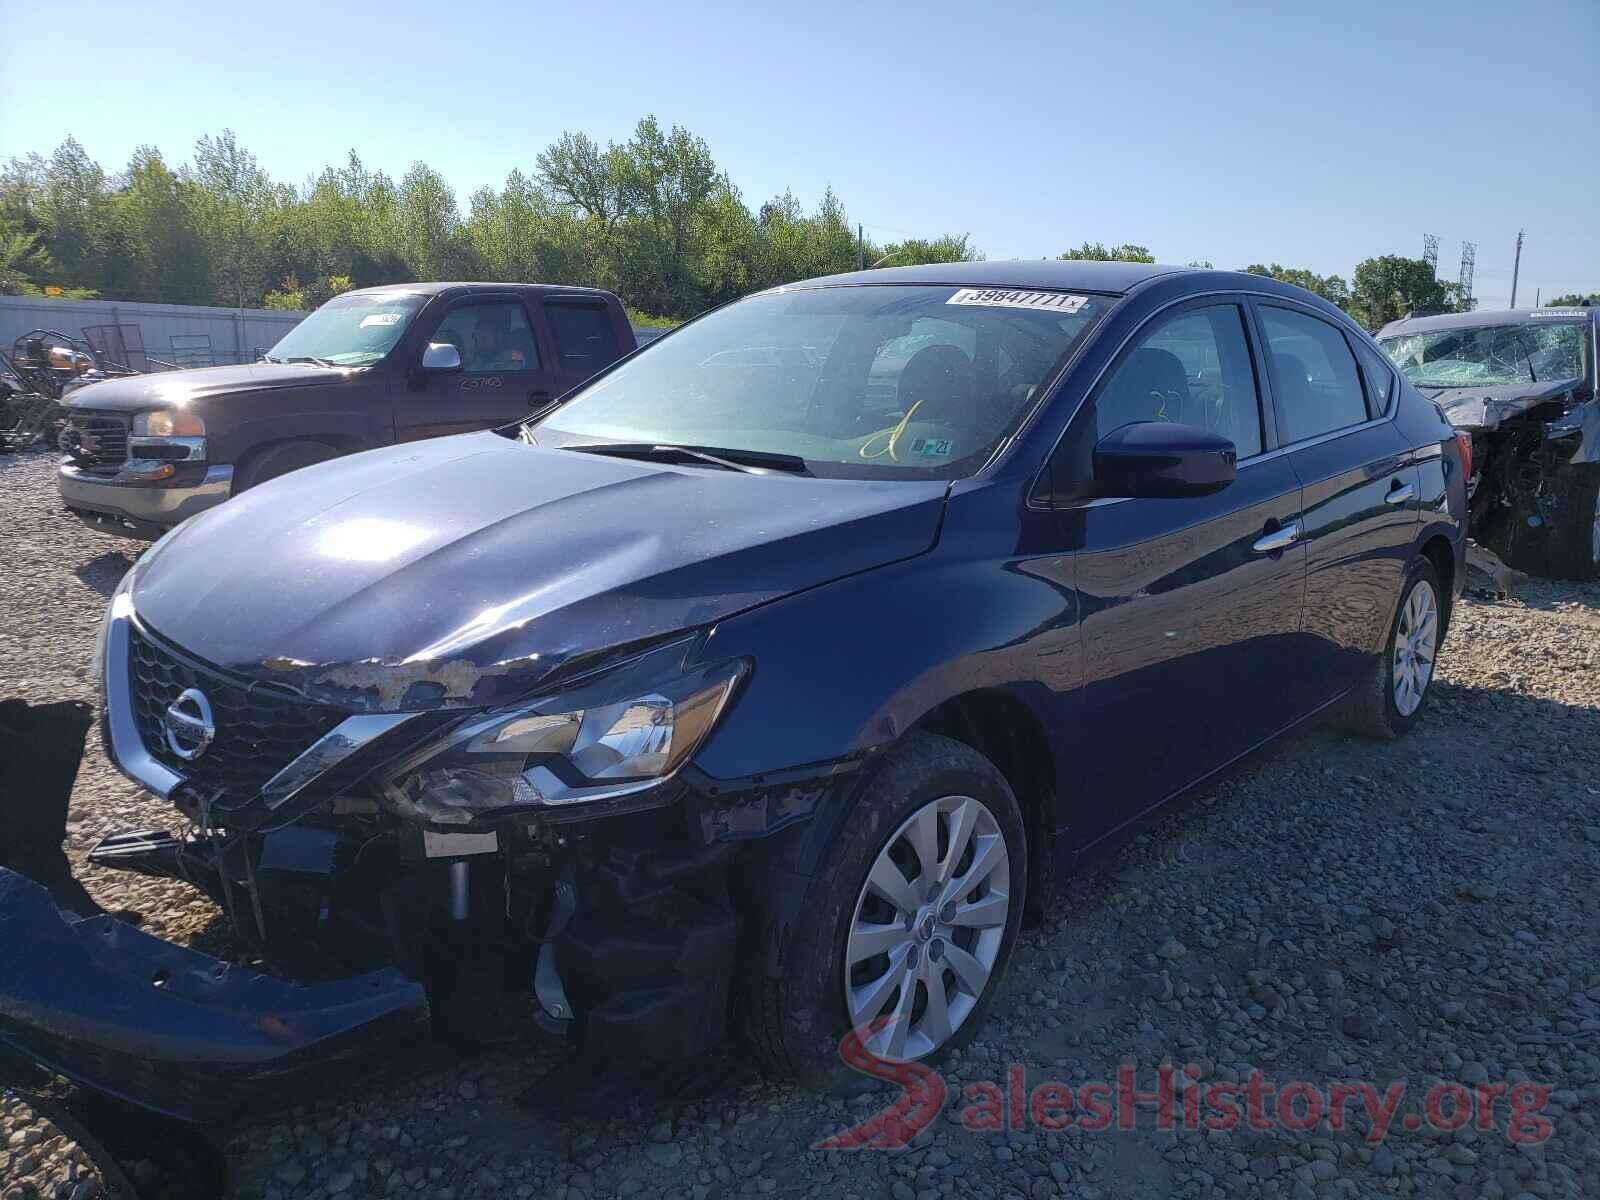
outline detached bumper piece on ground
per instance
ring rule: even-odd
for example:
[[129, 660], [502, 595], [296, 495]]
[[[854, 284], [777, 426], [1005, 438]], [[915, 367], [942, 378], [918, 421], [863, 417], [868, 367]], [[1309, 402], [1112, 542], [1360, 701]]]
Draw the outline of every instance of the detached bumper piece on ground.
[[179, 1118], [198, 1122], [222, 1119], [251, 1105], [291, 1098], [290, 1088], [309, 1095], [318, 1078], [330, 1077], [352, 1058], [416, 1038], [426, 1031], [428, 1009], [422, 986], [389, 969], [331, 983], [297, 986], [152, 937], [110, 916], [80, 918], [61, 912], [43, 886], [0, 868], [0, 1040], [46, 1068], [110, 1094]]

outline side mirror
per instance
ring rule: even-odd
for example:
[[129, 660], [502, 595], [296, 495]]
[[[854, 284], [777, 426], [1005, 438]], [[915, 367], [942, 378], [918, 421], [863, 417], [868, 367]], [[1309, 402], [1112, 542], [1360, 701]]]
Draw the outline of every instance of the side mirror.
[[446, 372], [462, 370], [461, 356], [457, 347], [449, 343], [430, 342], [424, 352], [421, 365], [424, 370]]
[[1180, 498], [1209, 495], [1228, 485], [1235, 478], [1237, 454], [1234, 442], [1200, 427], [1167, 422], [1144, 422], [1122, 426], [1103, 437], [1093, 448], [1093, 494], [1098, 497]]

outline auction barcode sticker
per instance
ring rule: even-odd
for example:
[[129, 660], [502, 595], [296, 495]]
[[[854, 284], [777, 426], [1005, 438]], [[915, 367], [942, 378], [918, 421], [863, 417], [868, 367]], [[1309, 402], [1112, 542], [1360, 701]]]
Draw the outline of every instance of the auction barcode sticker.
[[971, 305], [1028, 309], [1069, 313], [1077, 313], [1090, 299], [1085, 296], [1047, 291], [1031, 291], [995, 288], [962, 288], [947, 300], [947, 304]]

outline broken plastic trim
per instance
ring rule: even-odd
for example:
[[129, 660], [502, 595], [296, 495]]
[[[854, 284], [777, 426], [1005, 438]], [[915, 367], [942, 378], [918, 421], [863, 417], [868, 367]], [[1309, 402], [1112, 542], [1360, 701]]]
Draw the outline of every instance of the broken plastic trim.
[[306, 1094], [347, 1074], [351, 1063], [368, 1058], [389, 1043], [412, 1043], [426, 1035], [429, 1011], [422, 986], [392, 969], [333, 982], [308, 985], [291, 984], [156, 938], [108, 916], [76, 919], [58, 909], [43, 886], [0, 868], [0, 1041], [42, 1066], [109, 1095], [188, 1121], [209, 1122]]

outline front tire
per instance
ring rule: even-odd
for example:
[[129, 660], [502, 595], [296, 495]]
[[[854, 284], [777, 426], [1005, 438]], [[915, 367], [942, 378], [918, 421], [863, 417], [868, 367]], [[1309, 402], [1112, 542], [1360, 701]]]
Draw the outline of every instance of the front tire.
[[339, 454], [335, 449], [321, 442], [309, 441], [293, 441], [270, 445], [250, 456], [238, 471], [233, 490], [236, 494], [296, 470], [332, 459]]
[[1428, 559], [1418, 557], [1409, 568], [1383, 652], [1352, 700], [1352, 725], [1357, 733], [1380, 740], [1392, 740], [1404, 734], [1415, 724], [1424, 709], [1432, 682], [1435, 659], [1443, 634], [1442, 594], [1437, 573]]
[[1567, 467], [1556, 475], [1553, 486], [1554, 524], [1547, 552], [1548, 573], [1551, 578], [1589, 580], [1600, 577], [1600, 465], [1583, 464]]
[[749, 955], [740, 989], [744, 1030], [768, 1069], [816, 1088], [838, 1089], [853, 1081], [840, 1059], [840, 1044], [858, 1026], [866, 1050], [881, 1059], [930, 1063], [970, 1041], [981, 1027], [1012, 951], [1026, 901], [1027, 849], [1023, 819], [1012, 789], [994, 765], [963, 742], [915, 732], [889, 752], [842, 821], [809, 881], [785, 939], [778, 979], [763, 971], [764, 955]]

